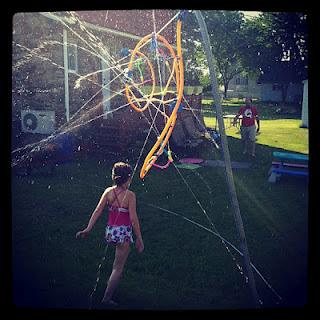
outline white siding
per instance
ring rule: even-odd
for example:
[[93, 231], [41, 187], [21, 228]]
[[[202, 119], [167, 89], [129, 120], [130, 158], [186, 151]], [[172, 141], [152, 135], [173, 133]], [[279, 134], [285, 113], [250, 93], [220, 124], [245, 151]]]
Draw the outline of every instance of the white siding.
[[308, 128], [308, 80], [304, 80], [303, 83], [303, 93], [302, 110], [302, 122], [301, 127], [305, 127]]
[[[261, 86], [261, 100], [264, 101], [281, 102], [282, 100], [282, 90], [275, 87], [275, 84], [271, 83], [263, 83]], [[301, 84], [290, 84], [287, 91], [286, 102], [297, 102], [297, 103], [301, 102], [302, 96], [302, 92], [303, 88]]]

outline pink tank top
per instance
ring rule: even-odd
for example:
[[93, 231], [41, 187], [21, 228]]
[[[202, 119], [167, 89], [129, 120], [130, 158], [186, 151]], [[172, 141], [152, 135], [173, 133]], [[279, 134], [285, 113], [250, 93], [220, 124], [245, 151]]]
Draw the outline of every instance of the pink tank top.
[[[129, 216], [129, 212], [128, 208], [122, 208], [120, 205], [116, 192], [114, 190], [115, 199], [114, 203], [116, 201], [118, 206], [117, 207], [112, 205], [112, 202], [109, 206], [108, 220], [107, 224], [110, 226], [131, 226], [131, 221]], [[124, 191], [121, 191], [118, 195], [122, 193]]]

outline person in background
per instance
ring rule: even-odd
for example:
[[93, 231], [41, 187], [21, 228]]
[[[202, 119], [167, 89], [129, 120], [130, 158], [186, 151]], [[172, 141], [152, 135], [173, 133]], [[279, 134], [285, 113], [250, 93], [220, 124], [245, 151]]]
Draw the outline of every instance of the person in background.
[[[233, 125], [236, 125], [238, 118], [242, 116], [241, 124], [240, 128], [241, 138], [243, 142], [244, 149], [243, 150], [243, 154], [250, 152], [251, 156], [255, 158], [255, 146], [256, 134], [260, 129], [260, 121], [258, 115], [257, 108], [252, 105], [252, 99], [248, 97], [245, 100], [245, 106], [242, 106], [239, 110], [233, 121]], [[255, 124], [255, 123], [257, 123], [257, 128]]]

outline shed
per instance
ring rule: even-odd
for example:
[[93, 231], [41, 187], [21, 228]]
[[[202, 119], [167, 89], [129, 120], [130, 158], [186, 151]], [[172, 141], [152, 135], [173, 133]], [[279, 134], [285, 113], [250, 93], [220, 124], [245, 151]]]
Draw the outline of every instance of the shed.
[[308, 79], [302, 81], [303, 85], [303, 94], [302, 107], [301, 122], [302, 120], [301, 127], [304, 128], [308, 128]]

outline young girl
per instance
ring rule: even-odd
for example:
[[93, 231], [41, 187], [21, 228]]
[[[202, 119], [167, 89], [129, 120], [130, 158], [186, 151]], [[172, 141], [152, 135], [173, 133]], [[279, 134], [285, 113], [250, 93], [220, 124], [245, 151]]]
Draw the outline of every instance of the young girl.
[[108, 220], [106, 228], [106, 241], [111, 244], [114, 244], [116, 248], [112, 272], [109, 279], [102, 302], [106, 303], [115, 304], [111, 299], [114, 292], [118, 284], [125, 264], [130, 250], [130, 243], [133, 243], [133, 237], [132, 232], [134, 232], [136, 239], [136, 247], [139, 253], [144, 250], [144, 245], [141, 234], [139, 220], [136, 211], [136, 196], [132, 191], [128, 190], [131, 179], [132, 170], [129, 164], [119, 162], [114, 164], [112, 171], [112, 178], [114, 185], [106, 189], [102, 195], [100, 200], [96, 208], [92, 214], [88, 224], [84, 230], [77, 232], [76, 237], [83, 238], [87, 236], [102, 213], [106, 203], [109, 209]]

